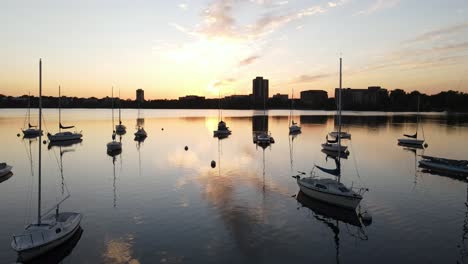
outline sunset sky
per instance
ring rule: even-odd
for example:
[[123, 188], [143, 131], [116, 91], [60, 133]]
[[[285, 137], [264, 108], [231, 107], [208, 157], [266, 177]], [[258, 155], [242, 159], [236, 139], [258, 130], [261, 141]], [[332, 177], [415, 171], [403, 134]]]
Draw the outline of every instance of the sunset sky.
[[122, 98], [134, 98], [136, 88], [144, 88], [146, 99], [173, 98], [190, 94], [217, 97], [219, 88], [222, 95], [251, 93], [252, 79], [260, 75], [270, 80], [270, 93], [289, 93], [294, 88], [297, 97], [300, 90], [317, 89], [327, 90], [332, 97], [333, 90], [338, 84], [338, 59], [341, 53], [344, 62], [343, 83], [345, 87], [362, 88], [376, 84], [388, 89], [402, 88], [408, 91], [417, 90], [430, 94], [450, 89], [468, 92], [468, 0], [435, 0], [333, 0], [329, 1], [297, 0], [232, 0], [208, 1], [180, 0], [176, 1], [124, 0], [39, 1], [8, 0], [3, 2], [0, 11], [0, 93], [8, 95], [37, 94], [38, 73], [38, 58], [43, 60], [44, 95], [58, 95], [58, 85], [63, 86], [63, 95], [85, 97], [102, 97], [110, 95], [112, 86], [121, 90]]

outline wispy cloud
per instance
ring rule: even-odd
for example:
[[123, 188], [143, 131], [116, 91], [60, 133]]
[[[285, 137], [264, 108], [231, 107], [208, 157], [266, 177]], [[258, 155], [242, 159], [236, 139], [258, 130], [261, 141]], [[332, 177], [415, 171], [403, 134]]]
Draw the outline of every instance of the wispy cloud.
[[297, 77], [290, 81], [290, 83], [295, 83], [293, 84], [302, 83], [307, 83], [314, 82], [321, 79], [327, 78], [331, 76], [331, 74], [327, 73], [322, 73], [320, 74], [313, 74], [315, 75], [304, 74]]
[[180, 9], [187, 10], [188, 9], [188, 5], [185, 3], [182, 3], [178, 4], [178, 6]]
[[441, 28], [426, 32], [415, 37], [415, 38], [405, 41], [405, 43], [411, 43], [420, 42], [424, 41], [437, 39], [445, 35], [451, 34], [466, 30], [468, 29], [468, 21], [463, 23], [449, 26]]
[[367, 8], [356, 13], [355, 15], [368, 15], [384, 9], [387, 9], [392, 8], [399, 4], [400, 0], [377, 0], [373, 3]]
[[[282, 10], [269, 11], [258, 16], [253, 23], [247, 24], [241, 24], [236, 17], [235, 10], [240, 4], [247, 2], [244, 0], [218, 0], [210, 3], [202, 13], [202, 21], [191, 30], [195, 34], [209, 38], [224, 38], [242, 40], [254, 40], [275, 32], [278, 28], [282, 27], [291, 22], [303, 19], [303, 18], [327, 12], [330, 9], [344, 4], [349, 0], [342, 0], [334, 2], [330, 2], [324, 5], [315, 5], [299, 10], [286, 12]], [[252, 1], [251, 2], [261, 5], [266, 5], [271, 4], [271, 1]], [[286, 5], [288, 1], [276, 2], [282, 5]]]
[[261, 57], [257, 55], [253, 55], [251, 56], [250, 56], [244, 59], [239, 62], [239, 66], [245, 66], [253, 63]]

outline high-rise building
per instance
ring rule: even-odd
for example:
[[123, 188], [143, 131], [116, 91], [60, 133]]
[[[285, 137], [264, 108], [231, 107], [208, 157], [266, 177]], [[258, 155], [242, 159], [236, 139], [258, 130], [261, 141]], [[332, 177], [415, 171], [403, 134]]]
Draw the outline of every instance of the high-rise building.
[[264, 104], [266, 104], [267, 101], [269, 96], [269, 84], [268, 79], [263, 79], [263, 77], [256, 77], [253, 81], [252, 90], [253, 88], [252, 96], [253, 94], [253, 99], [254, 107], [257, 108], [263, 108]]
[[141, 89], [137, 89], [136, 92], [136, 101], [139, 103], [143, 103], [145, 101], [144, 96], [144, 90]]

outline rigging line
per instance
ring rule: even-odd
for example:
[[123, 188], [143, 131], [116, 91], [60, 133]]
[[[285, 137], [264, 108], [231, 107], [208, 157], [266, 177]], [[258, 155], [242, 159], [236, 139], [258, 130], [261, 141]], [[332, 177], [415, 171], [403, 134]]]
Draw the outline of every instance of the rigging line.
[[[27, 189], [26, 198], [27, 205], [23, 214], [24, 218], [24, 226], [29, 220], [30, 214], [29, 214], [31, 206], [32, 194], [32, 188], [27, 188], [32, 186], [30, 185], [30, 183], [26, 188]], [[32, 163], [31, 158], [32, 160], [32, 158], [26, 146], [26, 142], [23, 138], [23, 146], [30, 162], [31, 165]], [[33, 169], [31, 166], [31, 174]]]
[[352, 150], [354, 154], [352, 156], [354, 164], [355, 169], [359, 182], [364, 186], [366, 187], [364, 188], [368, 188], [368, 187], [362, 179], [361, 179], [357, 164], [356, 153], [354, 150], [352, 141], [348, 141], [350, 142], [351, 150]]

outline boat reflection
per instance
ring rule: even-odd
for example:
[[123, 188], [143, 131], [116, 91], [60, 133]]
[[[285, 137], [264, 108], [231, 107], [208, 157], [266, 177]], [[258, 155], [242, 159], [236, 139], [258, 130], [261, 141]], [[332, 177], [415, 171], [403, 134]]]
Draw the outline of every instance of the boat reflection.
[[0, 177], [0, 183], [1, 183], [8, 180], [9, 179], [13, 176], [13, 173], [11, 172], [8, 173]]
[[[73, 234], [71, 238], [61, 245], [55, 248], [51, 251], [41, 256], [30, 261], [24, 262], [20, 262], [27, 264], [41, 264], [45, 263], [50, 264], [54, 264], [63, 263], [63, 260], [69, 256], [78, 243], [82, 236], [83, 230], [80, 225], [77, 231]], [[19, 262], [19, 260], [16, 261]]]
[[343, 230], [350, 236], [362, 241], [367, 241], [368, 237], [365, 231], [364, 227], [370, 225], [371, 221], [363, 221], [361, 214], [356, 212], [356, 210], [351, 210], [335, 206], [310, 198], [302, 192], [300, 190], [296, 197], [297, 201], [304, 207], [310, 209], [313, 217], [317, 220], [323, 223], [330, 228], [333, 233], [336, 253], [336, 263], [340, 263], [340, 234]]
[[53, 148], [54, 147], [67, 147], [72, 146], [78, 144], [79, 144], [83, 141], [80, 137], [80, 139], [76, 139], [63, 141], [50, 141], [48, 145], [48, 148], [49, 150]]
[[349, 151], [344, 153], [340, 153], [340, 155], [338, 152], [332, 151], [326, 149], [322, 149], [321, 152], [325, 154], [326, 154], [326, 158], [338, 158], [338, 157], [342, 159], [348, 159], [350, 152]]

